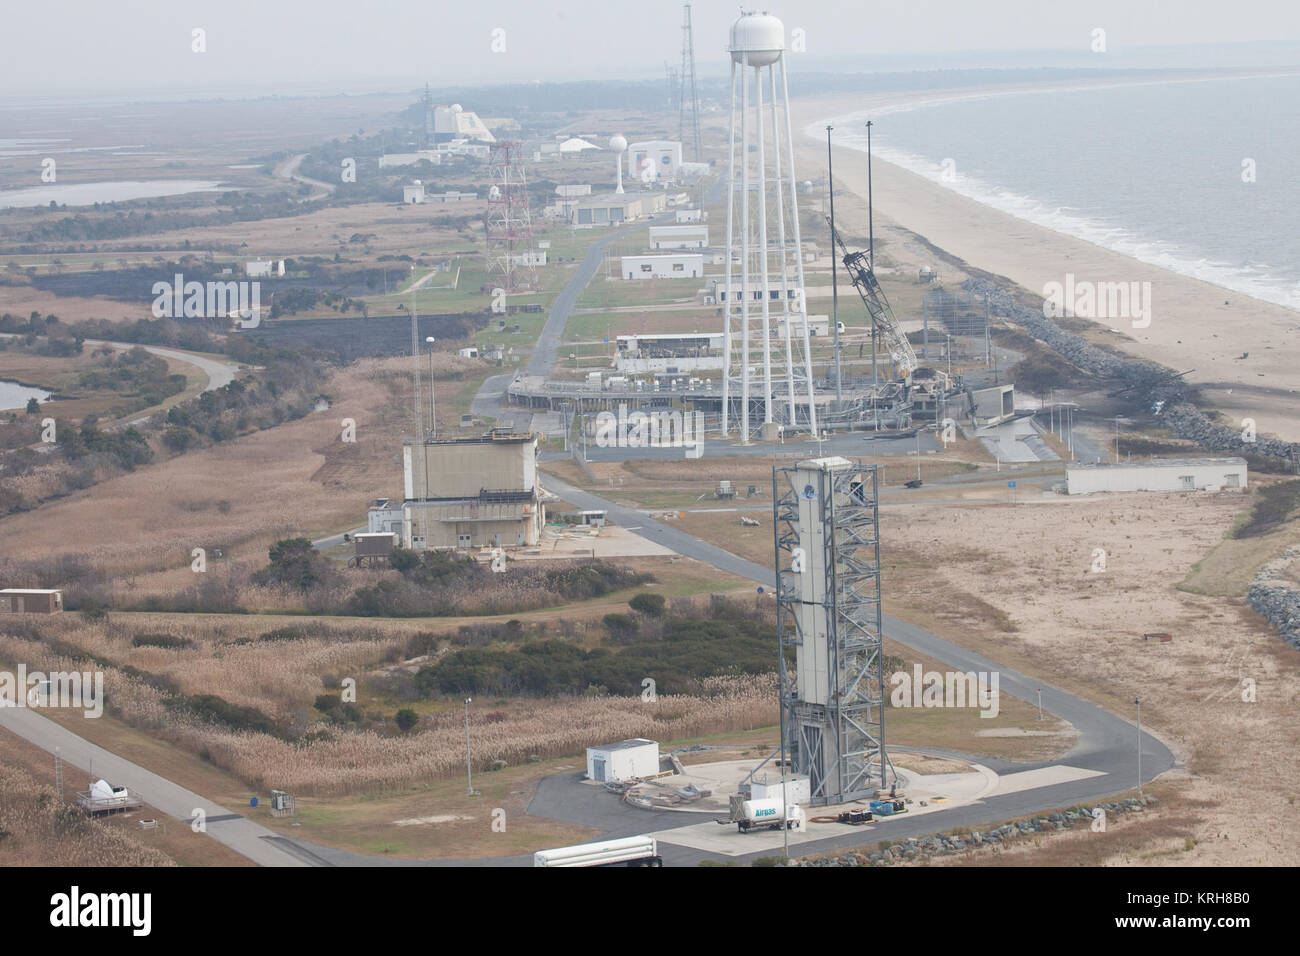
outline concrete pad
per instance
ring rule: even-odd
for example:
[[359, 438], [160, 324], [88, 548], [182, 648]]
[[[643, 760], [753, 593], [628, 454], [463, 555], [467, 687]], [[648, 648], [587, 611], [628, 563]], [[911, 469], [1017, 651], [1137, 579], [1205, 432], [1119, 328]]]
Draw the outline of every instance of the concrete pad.
[[991, 794], [997, 796], [1105, 775], [1102, 771], [1097, 771], [1060, 765], [1054, 765], [1048, 767], [1002, 775], [997, 786]]

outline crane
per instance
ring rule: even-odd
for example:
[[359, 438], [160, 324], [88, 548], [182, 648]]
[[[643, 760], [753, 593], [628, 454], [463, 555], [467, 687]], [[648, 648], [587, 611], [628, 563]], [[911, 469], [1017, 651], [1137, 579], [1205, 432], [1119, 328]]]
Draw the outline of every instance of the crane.
[[892, 309], [874, 274], [872, 266], [866, 253], [849, 251], [838, 231], [832, 228], [833, 241], [842, 254], [842, 261], [855, 287], [859, 293], [872, 319], [873, 328], [878, 329], [891, 359], [897, 367], [900, 379], [907, 379], [919, 364], [915, 353], [893, 314]]

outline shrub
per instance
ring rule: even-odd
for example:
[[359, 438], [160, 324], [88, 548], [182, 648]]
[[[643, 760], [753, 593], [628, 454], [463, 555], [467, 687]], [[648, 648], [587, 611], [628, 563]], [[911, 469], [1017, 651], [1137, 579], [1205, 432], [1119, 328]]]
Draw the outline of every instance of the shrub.
[[394, 720], [399, 729], [404, 733], [408, 732], [415, 727], [419, 720], [419, 715], [412, 709], [408, 708], [404, 708], [397, 711], [394, 717]]
[[658, 618], [664, 616], [666, 601], [664, 595], [643, 592], [636, 595], [628, 602], [631, 609], [648, 617]]
[[629, 643], [636, 638], [639, 628], [639, 623], [634, 616], [620, 613], [612, 613], [604, 616], [602, 621], [611, 639], [617, 643]]
[[147, 633], [136, 635], [131, 642], [133, 647], [156, 647], [170, 649], [191, 649], [196, 646], [194, 642], [187, 638], [177, 637], [166, 634], [152, 634]]
[[341, 699], [337, 695], [331, 694], [321, 694], [316, 697], [314, 703], [315, 708], [323, 713], [328, 715], [340, 707], [342, 703]]

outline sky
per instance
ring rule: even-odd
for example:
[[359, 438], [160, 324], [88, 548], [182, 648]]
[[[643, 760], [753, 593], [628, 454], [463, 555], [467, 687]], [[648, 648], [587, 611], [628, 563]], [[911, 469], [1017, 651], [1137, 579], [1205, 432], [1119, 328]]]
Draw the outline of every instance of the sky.
[[[377, 89], [542, 81], [663, 78], [665, 64], [680, 61], [682, 5], [676, 0], [509, 0], [454, 2], [444, 0], [46, 0], [7, 4], [0, 39], [0, 96], [103, 92], [157, 92], [246, 88], [267, 92], [369, 92]], [[1064, 65], [1137, 65], [1134, 52], [1153, 47], [1300, 40], [1300, 3], [1291, 0], [973, 0], [775, 0], [766, 10], [784, 19], [788, 36], [802, 29], [807, 52], [791, 53], [791, 67], [932, 68], [972, 64], [955, 53], [1047, 51], [1034, 62], [1049, 66], [1058, 55]], [[692, 5], [698, 73], [713, 76], [725, 69], [727, 32], [741, 7], [722, 0], [698, 0]], [[1098, 28], [1105, 31], [1106, 53], [1091, 51]], [[1196, 65], [1198, 51], [1184, 51], [1188, 66]], [[1012, 56], [998, 65], [1025, 65]], [[197, 51], [196, 30], [202, 30], [202, 52]]]

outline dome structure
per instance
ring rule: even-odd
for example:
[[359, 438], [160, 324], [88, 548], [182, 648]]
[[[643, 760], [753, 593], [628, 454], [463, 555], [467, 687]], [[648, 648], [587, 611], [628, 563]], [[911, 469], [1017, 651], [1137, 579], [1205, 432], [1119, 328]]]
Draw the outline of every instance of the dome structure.
[[628, 146], [628, 141], [622, 134], [616, 134], [610, 138], [609, 143], [610, 148], [618, 152], [623, 152], [627, 150]]
[[742, 14], [732, 25], [729, 48], [733, 61], [738, 64], [747, 62], [750, 67], [769, 66], [777, 61], [785, 47], [784, 25], [780, 19], [767, 13], [751, 13]]

